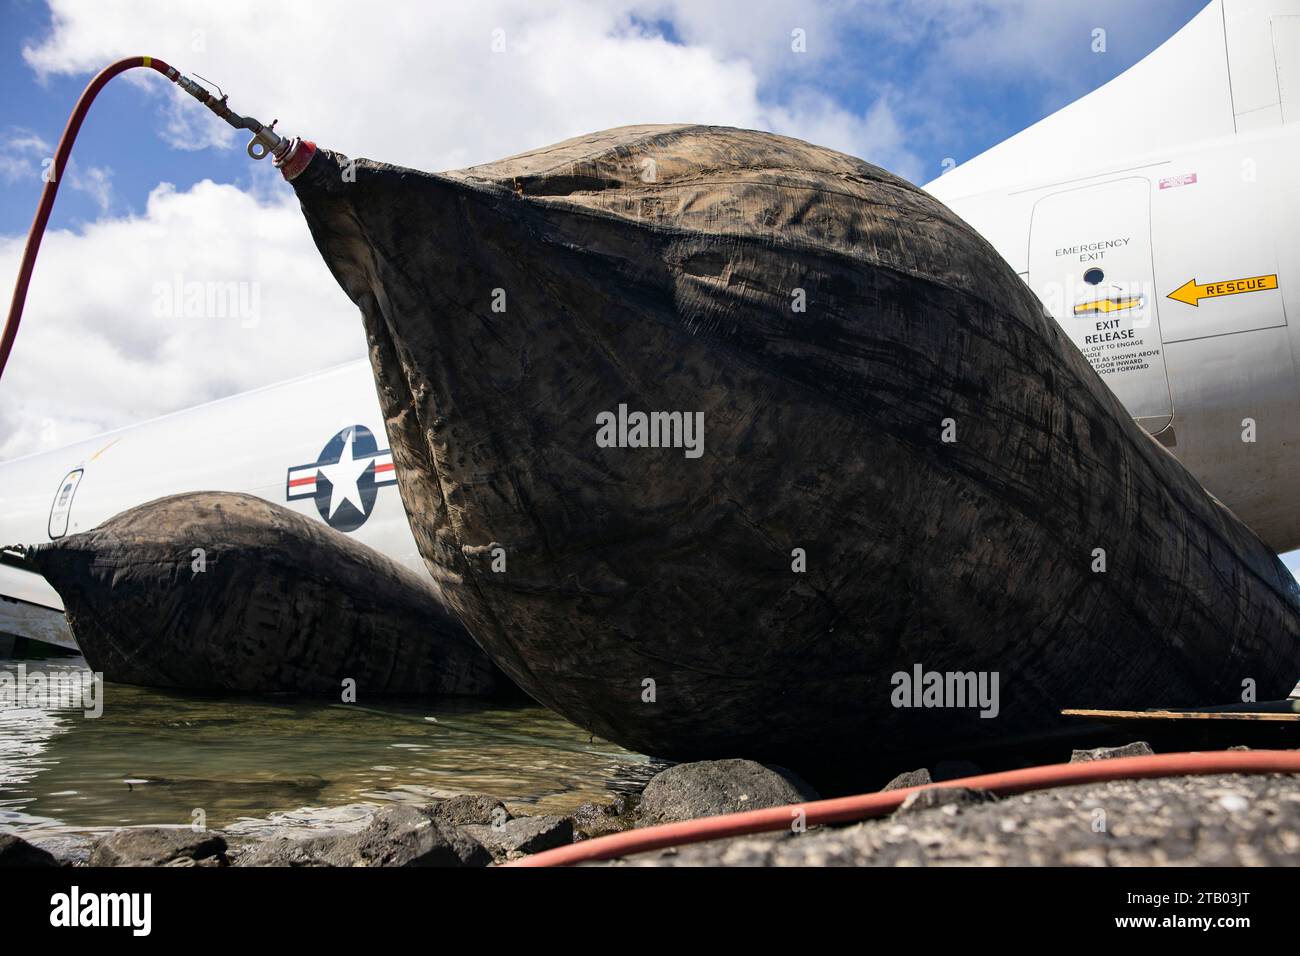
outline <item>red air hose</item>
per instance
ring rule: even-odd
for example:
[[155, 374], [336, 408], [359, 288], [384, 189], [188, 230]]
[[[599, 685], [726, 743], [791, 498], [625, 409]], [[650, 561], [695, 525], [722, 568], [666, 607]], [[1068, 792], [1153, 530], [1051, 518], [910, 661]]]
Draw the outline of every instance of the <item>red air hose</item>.
[[981, 789], [1004, 795], [1057, 787], [1115, 780], [1226, 773], [1300, 773], [1300, 751], [1226, 751], [1203, 753], [1175, 753], [1110, 759], [1079, 763], [1049, 765], [964, 778], [928, 785], [717, 816], [622, 832], [550, 850], [507, 864], [516, 867], [547, 867], [618, 858], [637, 853], [717, 839], [790, 829], [797, 818], [806, 826], [852, 822], [885, 815], [898, 807], [909, 795], [924, 789], [962, 787]]
[[0, 376], [2, 376], [16, 337], [35, 261], [72, 148], [73, 143], [91, 104], [102, 89], [112, 78], [127, 70], [139, 67], [152, 68], [175, 83], [179, 76], [178, 72], [162, 60], [146, 56], [136, 56], [119, 60], [103, 70], [90, 81], [78, 100], [68, 120], [55, 152], [51, 176], [45, 184], [26, 243], [7, 319], [0, 341]]

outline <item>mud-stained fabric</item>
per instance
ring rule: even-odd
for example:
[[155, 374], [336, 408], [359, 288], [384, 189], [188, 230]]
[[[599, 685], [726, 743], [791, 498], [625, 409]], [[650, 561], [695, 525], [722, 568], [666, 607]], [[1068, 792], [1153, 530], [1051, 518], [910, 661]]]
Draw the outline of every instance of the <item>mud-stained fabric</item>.
[[60, 592], [73, 633], [90, 667], [110, 681], [158, 687], [261, 693], [323, 694], [340, 701], [351, 678], [357, 702], [379, 694], [487, 695], [512, 688], [443, 605], [433, 583], [347, 536], [278, 505], [248, 495], [212, 492], [171, 496], [135, 507], [92, 529], [31, 550], [28, 561]]
[[[432, 175], [321, 150], [293, 185], [321, 254], [363, 316], [404, 500], [422, 553], [473, 637], [532, 695], [580, 724], [629, 748], [679, 759], [748, 756], [805, 769], [1054, 730], [1064, 706], [1147, 708], [1237, 701], [1247, 680], [1261, 697], [1284, 696], [1300, 674], [1297, 586], [1277, 558], [1140, 429], [993, 247], [927, 193], [861, 160], [779, 136], [723, 128], [683, 126], [613, 129], [468, 170]], [[676, 413], [703, 426], [698, 449], [673, 430], [654, 448], [632, 413]], [[976, 686], [996, 687], [996, 706], [955, 697]], [[945, 680], [941, 707], [922, 694], [933, 673]]]

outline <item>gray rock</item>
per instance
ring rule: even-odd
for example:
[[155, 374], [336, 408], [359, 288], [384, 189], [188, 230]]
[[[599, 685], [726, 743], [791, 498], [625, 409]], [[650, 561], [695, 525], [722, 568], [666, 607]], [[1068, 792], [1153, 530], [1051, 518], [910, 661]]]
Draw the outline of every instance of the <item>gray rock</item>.
[[236, 859], [234, 865], [241, 867], [325, 867], [348, 864], [333, 862], [339, 857], [331, 855], [336, 851], [339, 837], [315, 837], [304, 839], [294, 839], [281, 837], [255, 845], [241, 853]]
[[435, 867], [486, 866], [491, 860], [488, 851], [461, 828], [440, 825], [428, 814], [413, 807], [397, 806], [381, 809], [366, 829], [355, 835], [341, 840], [339, 849], [345, 859], [350, 859], [350, 865], [369, 866], [412, 866]]
[[893, 817], [904, 816], [922, 811], [946, 807], [958, 807], [975, 805], [995, 801], [997, 797], [989, 791], [975, 788], [955, 787], [936, 787], [915, 792], [907, 796], [894, 812]]
[[487, 825], [510, 820], [512, 816], [500, 801], [492, 797], [479, 794], [464, 794], [455, 796], [424, 808], [424, 812], [438, 823], [446, 826], [457, 827], [469, 825]]
[[1117, 747], [1105, 747], [1083, 750], [1073, 750], [1070, 763], [1090, 762], [1092, 761], [1134, 756], [1151, 755], [1155, 753], [1148, 742], [1139, 741]]
[[29, 844], [51, 854], [59, 866], [83, 866], [88, 865], [91, 852], [95, 844], [101, 837], [97, 835], [90, 835], [79, 833], [41, 833], [30, 835]]
[[625, 795], [620, 795], [611, 802], [607, 803], [588, 802], [581, 805], [575, 810], [573, 818], [575, 829], [580, 839], [590, 839], [630, 829], [635, 826], [635, 814], [637, 801], [633, 798]]
[[888, 782], [881, 790], [882, 792], [928, 785], [934, 782], [928, 769], [922, 768], [900, 774]]
[[105, 837], [96, 843], [90, 854], [89, 866], [123, 867], [161, 866], [186, 856], [197, 862], [213, 858], [223, 865], [228, 862], [226, 856], [227, 844], [223, 835], [216, 831], [196, 831], [187, 827], [176, 828], [145, 827], [121, 829]]
[[459, 862], [455, 865], [466, 867], [486, 867], [494, 861], [490, 851], [485, 847], [468, 832], [468, 827], [453, 828], [442, 826], [441, 831], [455, 853]]
[[573, 820], [568, 817], [547, 815], [514, 818], [500, 827], [489, 825], [471, 825], [462, 829], [489, 850], [496, 860], [507, 860], [573, 843], [574, 837]]
[[4, 834], [0, 836], [0, 867], [43, 867], [60, 865], [54, 856], [45, 850], [32, 845], [16, 835]]
[[358, 833], [297, 839], [281, 838], [256, 846], [239, 857], [235, 865], [258, 867], [443, 867], [486, 866], [492, 862], [492, 855], [464, 829], [441, 824], [424, 811], [407, 805], [382, 808], [366, 828]]
[[729, 759], [680, 764], [658, 774], [650, 781], [642, 795], [637, 826], [646, 826], [735, 812], [773, 807], [819, 799], [818, 794], [803, 780], [784, 768], [765, 766], [750, 760]]

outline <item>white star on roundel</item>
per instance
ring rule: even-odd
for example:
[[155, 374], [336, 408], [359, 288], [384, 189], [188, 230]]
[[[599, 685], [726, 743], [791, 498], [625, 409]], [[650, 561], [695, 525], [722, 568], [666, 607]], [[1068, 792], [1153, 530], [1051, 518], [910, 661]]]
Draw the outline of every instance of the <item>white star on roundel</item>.
[[344, 501], [350, 501], [361, 515], [365, 515], [365, 509], [358, 486], [359, 479], [373, 463], [373, 457], [358, 459], [354, 458], [354, 447], [355, 429], [350, 429], [347, 440], [337, 463], [318, 466], [318, 475], [328, 481], [332, 487], [330, 504], [327, 519], [331, 521]]

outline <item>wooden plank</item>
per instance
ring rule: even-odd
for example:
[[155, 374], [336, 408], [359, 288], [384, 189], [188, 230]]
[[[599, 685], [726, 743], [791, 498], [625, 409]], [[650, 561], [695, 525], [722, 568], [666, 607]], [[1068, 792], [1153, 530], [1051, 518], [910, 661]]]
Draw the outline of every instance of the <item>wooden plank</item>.
[[1175, 711], [1161, 710], [1139, 711], [1078, 709], [1066, 709], [1061, 711], [1063, 716], [1108, 720], [1135, 721], [1160, 721], [1181, 720], [1204, 721], [1268, 721], [1300, 724], [1300, 713], [1288, 712], [1244, 711]]

